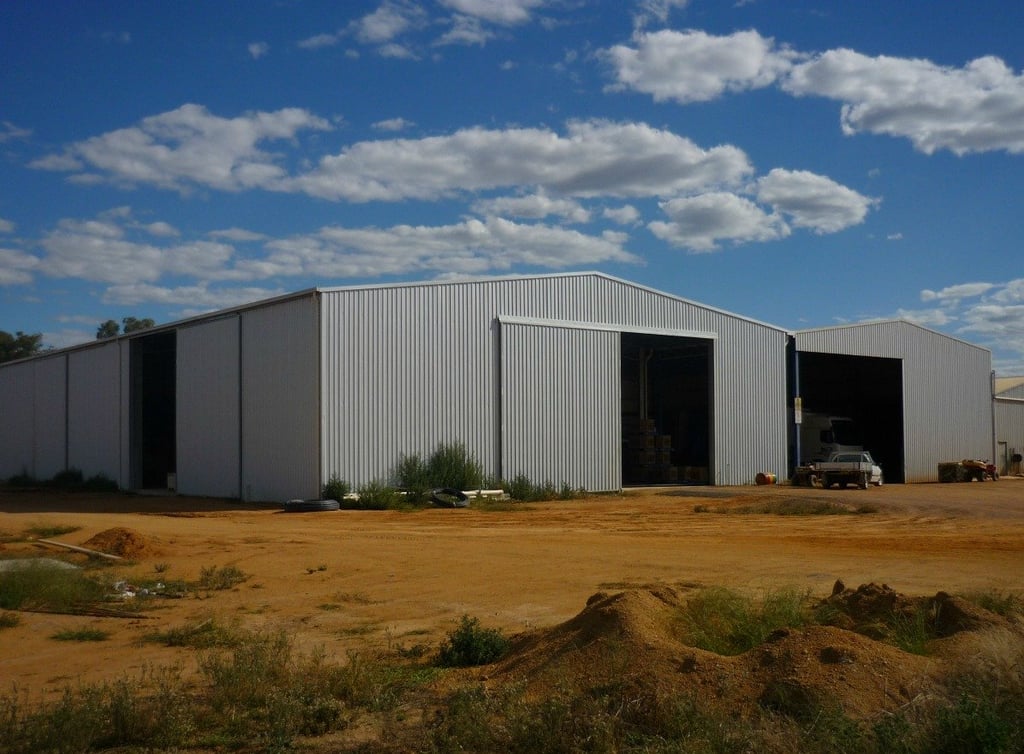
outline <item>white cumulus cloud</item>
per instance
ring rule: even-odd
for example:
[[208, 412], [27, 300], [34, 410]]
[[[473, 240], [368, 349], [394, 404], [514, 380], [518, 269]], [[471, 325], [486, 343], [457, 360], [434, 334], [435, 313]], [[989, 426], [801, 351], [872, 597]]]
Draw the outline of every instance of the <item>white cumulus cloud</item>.
[[661, 208], [669, 218], [669, 222], [657, 221], [648, 224], [649, 230], [656, 236], [675, 246], [698, 252], [708, 252], [718, 250], [720, 241], [739, 242], [757, 241], [762, 242], [774, 240], [790, 235], [790, 229], [779, 215], [767, 213], [750, 200], [732, 193], [716, 192], [698, 196], [672, 199], [661, 203]]
[[712, 100], [727, 92], [735, 92], [765, 87], [774, 84], [790, 67], [795, 56], [789, 50], [776, 48], [773, 39], [763, 37], [756, 31], [740, 31], [728, 36], [714, 36], [697, 30], [685, 31], [662, 30], [656, 32], [635, 34], [631, 45], [615, 45], [601, 54], [612, 67], [617, 82], [611, 89], [629, 89], [649, 94], [657, 101], [672, 101], [684, 103]]
[[863, 222], [869, 210], [877, 201], [839, 184], [826, 177], [805, 171], [793, 171], [776, 168], [757, 181], [757, 199], [789, 217], [793, 226], [811, 229], [818, 233], [833, 233]]
[[290, 188], [326, 199], [357, 201], [417, 199], [436, 199], [462, 192], [514, 186], [538, 187], [552, 194], [579, 196], [664, 196], [738, 184], [753, 171], [746, 154], [734, 146], [719, 146], [705, 150], [684, 137], [645, 125], [591, 121], [570, 123], [566, 136], [547, 129], [526, 128], [499, 130], [468, 128], [449, 135], [419, 139], [358, 142], [337, 155], [324, 157], [315, 169], [296, 178]]
[[277, 162], [275, 156], [262, 150], [259, 145], [268, 140], [292, 139], [302, 130], [330, 130], [329, 122], [302, 109], [290, 108], [272, 112], [255, 112], [232, 118], [218, 117], [199, 105], [189, 104], [172, 111], [145, 118], [137, 126], [120, 129], [73, 144], [62, 154], [45, 157], [31, 165], [36, 168], [77, 171], [89, 167], [91, 176], [101, 175], [107, 180], [128, 185], [147, 184], [184, 191], [194, 184], [230, 191], [256, 187], [271, 188], [286, 177], [286, 172]]
[[835, 49], [820, 54], [793, 67], [783, 85], [785, 90], [797, 95], [816, 95], [842, 101], [841, 122], [845, 133], [867, 132], [907, 138], [926, 155], [945, 148], [957, 154], [998, 150], [1014, 153], [1024, 153], [1024, 76], [1017, 74], [998, 58], [989, 56], [976, 59], [959, 68], [939, 65], [928, 60], [866, 55], [847, 49]]

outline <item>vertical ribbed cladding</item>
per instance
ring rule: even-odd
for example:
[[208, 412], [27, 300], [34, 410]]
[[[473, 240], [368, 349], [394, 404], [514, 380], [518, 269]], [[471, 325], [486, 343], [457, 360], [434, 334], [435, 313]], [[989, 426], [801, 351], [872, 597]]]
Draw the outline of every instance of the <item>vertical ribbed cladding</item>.
[[0, 422], [0, 478], [4, 479], [25, 472], [33, 473], [33, 443], [29, 441], [33, 436], [33, 362], [5, 365], [0, 370], [0, 396], [3, 408], [3, 418]]
[[987, 458], [992, 453], [991, 354], [987, 350], [904, 321], [889, 321], [797, 332], [797, 348], [802, 351], [903, 359], [904, 441], [905, 481], [910, 482], [936, 481], [938, 462], [960, 460], [964, 458]]
[[244, 499], [268, 501], [318, 497], [320, 492], [319, 465], [319, 385], [318, 362], [319, 336], [317, 324], [318, 308], [316, 295], [305, 295], [300, 298], [241, 312], [242, 456], [242, 495]]
[[509, 479], [524, 473], [530, 480], [593, 490], [613, 490], [621, 488], [621, 420], [620, 416], [619, 333], [615, 332], [515, 324], [502, 324], [502, 401], [504, 420], [502, 444], [504, 473]]
[[67, 355], [33, 361], [33, 426], [32, 430], [33, 460], [32, 475], [39, 479], [49, 479], [66, 467], [66, 391]]
[[122, 381], [121, 366], [121, 349], [118, 341], [68, 353], [68, 467], [78, 468], [87, 477], [101, 474], [123, 483], [122, 474], [122, 391], [118, 388]]
[[183, 494], [197, 494], [221, 497], [241, 497], [239, 470], [240, 463], [239, 354], [240, 345], [238, 319], [237, 315], [178, 329], [176, 372], [177, 372], [176, 429], [177, 490]]
[[1016, 393], [1002, 394], [996, 398], [994, 407], [995, 413], [997, 449], [997, 459], [995, 459], [1001, 473], [1009, 473], [1012, 454], [1024, 454], [1024, 397], [1013, 397]]
[[[357, 485], [389, 474], [401, 453], [429, 453], [440, 442], [460, 441], [482, 461], [486, 474], [508, 473], [500, 466], [503, 438], [510, 442], [515, 431], [499, 391], [505, 369], [530, 369], [545, 358], [564, 359], [547, 341], [538, 340], [535, 349], [520, 348], [521, 364], [507, 364], [498, 317], [520, 317], [606, 325], [610, 330], [651, 329], [718, 335], [714, 345], [714, 393], [715, 481], [721, 484], [750, 483], [758, 471], [782, 472], [785, 468], [785, 334], [780, 330], [598, 274], [587, 274], [322, 291], [322, 347], [323, 476], [336, 473]], [[585, 403], [575, 408], [578, 426], [597, 426], [598, 435], [621, 423], [618, 383], [603, 403]], [[620, 353], [610, 346], [614, 332], [578, 342], [573, 347], [594, 349], [582, 356], [619, 377]], [[609, 453], [621, 454], [621, 436], [616, 436]], [[621, 474], [618, 460], [604, 473]]]

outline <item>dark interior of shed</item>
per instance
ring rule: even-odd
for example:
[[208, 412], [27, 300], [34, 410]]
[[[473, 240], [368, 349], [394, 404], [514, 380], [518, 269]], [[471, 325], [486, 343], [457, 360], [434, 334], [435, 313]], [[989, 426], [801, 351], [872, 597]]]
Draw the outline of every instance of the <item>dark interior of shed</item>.
[[628, 486], [664, 483], [684, 483], [707, 484], [714, 477], [711, 466], [712, 422], [712, 341], [695, 338], [634, 333], [623, 333], [621, 337], [621, 352], [623, 459], [623, 484]]
[[133, 488], [148, 489], [165, 489], [168, 485], [168, 475], [176, 471], [176, 333], [172, 331], [134, 338], [131, 342], [131, 482]]
[[[903, 396], [902, 361], [898, 359], [805, 352], [799, 352], [800, 390], [804, 414], [812, 412], [847, 417], [853, 420], [863, 446], [881, 467], [886, 482], [904, 483]], [[790, 459], [796, 456], [791, 447]]]

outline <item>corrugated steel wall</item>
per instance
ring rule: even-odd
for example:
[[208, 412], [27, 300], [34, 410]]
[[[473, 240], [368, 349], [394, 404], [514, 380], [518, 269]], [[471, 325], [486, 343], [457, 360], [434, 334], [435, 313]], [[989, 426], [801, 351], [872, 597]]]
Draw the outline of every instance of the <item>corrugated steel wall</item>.
[[126, 386], [122, 386], [122, 349], [117, 341], [68, 353], [68, 466], [81, 470], [86, 478], [99, 474], [124, 484], [122, 462], [122, 435], [126, 433], [127, 411], [123, 413], [126, 426], [122, 426], [123, 400], [127, 402]]
[[43, 358], [33, 362], [34, 371], [33, 430], [33, 475], [38, 479], [49, 479], [67, 467], [66, 396], [67, 356], [61, 355], [55, 357]]
[[995, 399], [995, 414], [997, 447], [996, 451], [997, 457], [996, 461], [1002, 473], [1007, 473], [1006, 462], [1014, 453], [1024, 454], [1024, 398], [1014, 398], [1001, 395]]
[[5, 478], [24, 473], [34, 475], [33, 442], [34, 430], [33, 412], [34, 370], [32, 361], [4, 366], [0, 371], [0, 401], [3, 411], [3, 419], [0, 423], [0, 478]]
[[621, 413], [620, 336], [617, 332], [522, 324], [505, 322], [501, 328], [502, 471], [508, 480], [524, 473], [530, 480], [593, 490], [608, 490], [621, 488]]
[[241, 316], [242, 496], [245, 500], [268, 501], [320, 497], [319, 349], [318, 305], [316, 295], [311, 295], [242, 312]]
[[177, 335], [177, 403], [176, 434], [177, 484], [180, 493], [224, 497], [240, 497], [240, 360], [239, 319], [237, 315], [179, 329]]
[[906, 482], [937, 481], [937, 464], [942, 461], [991, 457], [993, 437], [991, 381], [991, 355], [989, 351], [903, 321], [890, 321], [799, 332], [796, 336], [798, 351], [897, 358], [903, 360], [904, 441], [905, 477]]
[[[785, 333], [781, 330], [599, 274], [586, 274], [454, 283], [322, 291], [322, 345], [323, 475], [336, 473], [356, 484], [387, 476], [401, 453], [429, 453], [438, 443], [460, 441], [481, 460], [488, 474], [501, 474], [501, 356], [499, 318], [523, 317], [608, 326], [620, 330], [684, 332], [700, 337], [717, 337], [714, 360], [714, 481], [718, 484], [751, 483], [759, 470], [786, 473], [785, 389]], [[601, 422], [618, 415], [618, 403], [608, 406]], [[544, 354], [532, 353], [522, 357], [541, 360]], [[618, 373], [620, 356], [616, 353], [614, 371]], [[537, 437], [540, 447], [555, 452]], [[506, 427], [505, 437], [519, 430]]]

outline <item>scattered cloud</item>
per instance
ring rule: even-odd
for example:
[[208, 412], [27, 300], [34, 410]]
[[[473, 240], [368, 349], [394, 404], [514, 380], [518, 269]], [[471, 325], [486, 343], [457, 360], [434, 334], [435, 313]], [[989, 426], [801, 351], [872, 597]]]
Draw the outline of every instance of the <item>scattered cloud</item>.
[[32, 132], [28, 129], [21, 128], [17, 126], [9, 121], [0, 121], [0, 143], [16, 140], [26, 139], [31, 136]]
[[293, 237], [268, 243], [269, 255], [259, 263], [264, 275], [293, 275], [308, 274], [323, 277], [360, 278], [395, 274], [457, 272], [476, 274], [508, 270], [517, 265], [555, 269], [609, 262], [637, 264], [641, 260], [624, 249], [626, 235], [609, 233], [595, 236], [557, 227], [518, 223], [498, 218], [489, 218], [483, 221], [473, 219], [445, 226], [417, 226], [401, 225], [388, 228], [360, 228], [326, 227], [314, 234]]
[[272, 112], [253, 112], [232, 119], [215, 116], [199, 105], [187, 104], [175, 110], [145, 118], [136, 126], [117, 130], [73, 144], [60, 154], [48, 155], [32, 163], [31, 167], [48, 170], [79, 171], [89, 168], [92, 172], [77, 175], [89, 181], [107, 180], [128, 186], [148, 184], [163, 188], [184, 191], [194, 184], [230, 191], [259, 187], [270, 188], [288, 177], [274, 156], [260, 149], [261, 141], [292, 139], [302, 130], [330, 130], [329, 122], [302, 109], [290, 108]]
[[770, 86], [790, 69], [796, 54], [784, 48], [777, 48], [772, 39], [763, 37], [756, 31], [740, 31], [727, 36], [714, 36], [701, 31], [683, 31], [664, 30], [650, 33], [640, 32], [633, 35], [633, 46], [617, 45], [602, 52], [599, 56], [612, 66], [616, 83], [608, 88], [613, 91], [632, 90], [648, 94], [657, 102], [672, 101], [683, 104], [712, 100], [727, 92], [737, 92]]
[[188, 313], [180, 312], [182, 317], [236, 306], [284, 294], [286, 290], [275, 288], [247, 287], [211, 287], [205, 283], [175, 287], [165, 287], [142, 283], [112, 286], [106, 290], [102, 297], [103, 303], [112, 305], [137, 306], [142, 304], [157, 305], [188, 305]]
[[772, 206], [775, 210], [788, 216], [795, 227], [809, 228], [817, 233], [833, 233], [863, 222], [870, 208], [879, 201], [862, 195], [825, 177], [805, 171], [792, 171], [776, 168], [758, 180], [757, 195], [758, 200]]
[[937, 328], [944, 327], [955, 321], [948, 311], [940, 308], [924, 309], [901, 309], [897, 310], [896, 317], [929, 328]]
[[636, 0], [637, 9], [634, 15], [634, 26], [639, 29], [655, 23], [666, 24], [672, 11], [676, 9], [683, 9], [689, 4], [689, 0]]
[[127, 31], [116, 32], [112, 31], [106, 31], [101, 34], [102, 40], [106, 43], [112, 43], [126, 45], [131, 43], [132, 39], [131, 33]]
[[891, 233], [886, 236], [886, 239], [890, 241], [898, 241], [903, 239], [903, 234], [899, 232], [894, 232], [896, 233]]
[[528, 196], [506, 197], [475, 201], [471, 207], [474, 212], [487, 216], [517, 217], [531, 219], [542, 219], [549, 216], [556, 216], [573, 223], [589, 223], [592, 214], [576, 201], [568, 199], [554, 199], [543, 194], [534, 194]]
[[251, 42], [247, 48], [250, 55], [253, 59], [259, 59], [265, 56], [269, 53], [270, 45], [264, 42]]
[[268, 238], [263, 234], [240, 228], [228, 228], [230, 229], [217, 230], [211, 231], [208, 235], [214, 238], [221, 238], [237, 242], [251, 242], [265, 240]]
[[1024, 154], [1024, 78], [996, 56], [984, 56], [959, 67], [943, 66], [928, 60], [866, 55], [847, 49], [835, 49], [815, 54], [796, 52], [750, 30], [719, 37], [700, 31], [660, 30], [654, 33], [636, 32], [630, 44], [616, 45], [600, 53], [613, 72], [612, 91], [630, 90], [649, 94], [657, 102], [672, 101], [683, 104], [714, 99], [724, 94], [775, 85], [793, 96], [820, 96], [841, 102], [840, 121], [843, 132], [850, 135], [865, 132], [907, 138], [926, 155], [945, 149], [958, 155], [997, 150]]
[[601, 216], [620, 225], [636, 225], [640, 223], [641, 219], [641, 213], [637, 208], [631, 205], [625, 205], [615, 208], [604, 208]]
[[534, 187], [550, 194], [583, 197], [610, 196], [665, 196], [705, 190], [709, 187], [736, 184], [747, 178], [753, 169], [742, 150], [728, 145], [705, 150], [684, 137], [645, 125], [588, 121], [570, 123], [564, 136], [548, 129], [517, 128], [501, 130], [469, 128], [448, 135], [421, 139], [358, 142], [337, 155], [323, 157], [315, 169], [294, 179], [288, 188], [325, 199], [355, 201], [397, 201], [405, 199], [440, 199], [460, 192], [513, 187]]
[[0, 217], [0, 233], [12, 233], [16, 227], [14, 222], [8, 220]]
[[384, 44], [413, 29], [422, 26], [428, 22], [426, 13], [420, 5], [406, 0], [385, 0], [376, 10], [352, 22], [349, 29], [359, 41], [366, 44]]
[[40, 260], [34, 256], [17, 250], [0, 247], [0, 286], [17, 285], [24, 285], [32, 282], [34, 273], [40, 266]]
[[698, 196], [672, 199], [661, 203], [660, 207], [669, 218], [669, 222], [657, 221], [648, 224], [649, 230], [656, 236], [672, 245], [698, 252], [708, 252], [718, 250], [721, 240], [735, 243], [755, 241], [762, 242], [774, 240], [790, 235], [790, 229], [779, 215], [767, 213], [750, 200], [732, 193], [718, 192]]
[[297, 44], [302, 49], [315, 50], [336, 45], [340, 40], [340, 35], [336, 34], [321, 33], [299, 41]]
[[454, 11], [458, 14], [495, 24], [506, 26], [518, 25], [530, 21], [533, 10], [542, 7], [546, 4], [546, 0], [438, 0], [440, 5]]
[[928, 155], [945, 148], [958, 155], [996, 150], [1024, 153], [1024, 76], [1015, 74], [1000, 58], [989, 56], [976, 59], [959, 68], [942, 66], [927, 60], [864, 55], [848, 49], [837, 49], [824, 52], [794, 66], [783, 84], [785, 90], [796, 95], [816, 95], [842, 101], [841, 124], [846, 134], [864, 132], [909, 138], [918, 150]]
[[941, 303], [959, 303], [960, 299], [982, 296], [997, 286], [990, 283], [976, 282], [978, 283], [967, 283], [946, 287], [939, 291], [934, 291], [926, 289], [921, 291], [920, 297], [923, 302], [937, 301]]
[[451, 45], [482, 46], [495, 37], [494, 33], [486, 28], [480, 19], [469, 16], [455, 15], [451, 20], [451, 28], [439, 38], [435, 44], [440, 45]]
[[379, 121], [372, 124], [372, 127], [377, 130], [391, 132], [401, 131], [409, 128], [415, 125], [415, 123], [404, 118], [398, 117]]

